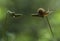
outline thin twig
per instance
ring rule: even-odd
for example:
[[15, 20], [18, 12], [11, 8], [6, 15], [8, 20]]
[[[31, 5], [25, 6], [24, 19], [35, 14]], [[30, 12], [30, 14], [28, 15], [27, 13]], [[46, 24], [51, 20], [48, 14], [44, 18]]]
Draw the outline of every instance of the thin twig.
[[48, 17], [46, 15], [46, 19], [49, 26], [49, 28], [53, 37], [54, 37], [54, 33], [53, 33], [51, 25], [50, 25]]

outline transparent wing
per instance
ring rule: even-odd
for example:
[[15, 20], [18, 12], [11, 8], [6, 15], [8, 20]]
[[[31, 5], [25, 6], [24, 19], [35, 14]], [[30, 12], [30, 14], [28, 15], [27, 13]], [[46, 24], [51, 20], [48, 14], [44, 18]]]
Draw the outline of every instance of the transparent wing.
[[7, 13], [17, 15], [24, 15], [22, 14], [16, 13], [9, 10], [8, 9]]
[[38, 13], [32, 13], [32, 16], [39, 16]]
[[20, 16], [24, 14], [15, 14], [16, 16]]
[[9, 10], [8, 9], [7, 13], [14, 18], [18, 17], [24, 15], [22, 14], [13, 12]]
[[48, 14], [50, 15], [55, 11], [57, 10], [51, 9], [50, 11], [49, 7], [46, 13], [50, 13]]

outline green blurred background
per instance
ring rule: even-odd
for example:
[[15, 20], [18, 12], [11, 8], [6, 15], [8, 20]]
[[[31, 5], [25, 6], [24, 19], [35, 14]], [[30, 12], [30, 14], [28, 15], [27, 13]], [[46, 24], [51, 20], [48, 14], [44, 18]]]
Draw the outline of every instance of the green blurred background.
[[[60, 0], [0, 0], [0, 41], [60, 41]], [[50, 23], [54, 34], [54, 38], [53, 38], [49, 29], [48, 22], [47, 24], [46, 18], [34, 17], [31, 16], [32, 13], [36, 13], [36, 11], [39, 7], [40, 9], [40, 7], [46, 9], [47, 11], [49, 7], [49, 11], [50, 10], [54, 11], [51, 13], [52, 14], [48, 16], [49, 20]], [[20, 14], [21, 14], [22, 12], [23, 16], [16, 18], [11, 17], [7, 12], [7, 10], [10, 10]]]

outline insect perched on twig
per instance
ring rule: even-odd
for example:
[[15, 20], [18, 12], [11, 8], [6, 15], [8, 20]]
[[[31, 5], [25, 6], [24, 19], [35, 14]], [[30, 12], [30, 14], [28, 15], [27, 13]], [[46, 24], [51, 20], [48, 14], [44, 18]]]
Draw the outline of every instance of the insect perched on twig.
[[18, 14], [9, 10], [8, 9], [8, 13], [14, 18], [18, 17], [24, 15], [22, 14]]
[[47, 16], [53, 12], [54, 11], [49, 11], [49, 8], [48, 11], [44, 10], [46, 9], [40, 8], [38, 9], [36, 14], [32, 14], [32, 16], [37, 16], [42, 17]]
[[45, 9], [41, 8], [40, 8], [38, 9], [36, 14], [32, 14], [32, 16], [38, 17], [42, 17], [42, 18], [46, 17], [47, 22], [49, 26], [49, 28], [53, 37], [54, 37], [54, 36], [51, 25], [50, 25], [48, 17], [47, 16], [53, 11], [49, 11], [49, 8], [47, 12]]

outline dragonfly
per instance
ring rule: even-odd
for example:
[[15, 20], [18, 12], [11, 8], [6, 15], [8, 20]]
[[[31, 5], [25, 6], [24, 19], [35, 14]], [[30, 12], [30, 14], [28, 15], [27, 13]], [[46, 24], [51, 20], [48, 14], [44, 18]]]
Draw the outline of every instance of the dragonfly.
[[42, 8], [38, 8], [37, 11], [37, 13], [31, 15], [34, 17], [39, 17], [43, 18], [46, 17], [47, 22], [49, 26], [49, 28], [53, 37], [54, 37], [54, 35], [51, 24], [50, 23], [48, 18], [48, 14], [49, 15], [54, 11], [50, 11], [49, 8], [46, 12], [46, 10]]
[[45, 9], [41, 8], [39, 8], [35, 14], [32, 14], [32, 16], [35, 16], [42, 17], [42, 18], [51, 14], [53, 11], [50, 11], [48, 8], [47, 12]]

